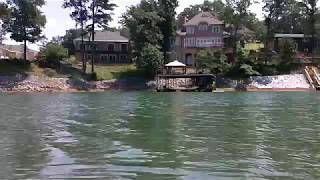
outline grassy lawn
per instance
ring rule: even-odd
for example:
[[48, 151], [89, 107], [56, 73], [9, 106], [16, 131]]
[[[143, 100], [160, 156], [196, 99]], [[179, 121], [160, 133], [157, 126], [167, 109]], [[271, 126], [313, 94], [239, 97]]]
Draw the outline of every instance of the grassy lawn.
[[[131, 77], [140, 77], [141, 75], [134, 65], [132, 64], [124, 64], [122, 65], [95, 65], [95, 71], [97, 74], [97, 79], [100, 80], [107, 80], [124, 78]], [[88, 65], [87, 68], [87, 74], [91, 73], [91, 65]]]
[[[37, 64], [31, 63], [30, 65], [22, 64], [18, 64], [13, 62], [0, 60], [0, 75], [14, 75], [18, 74], [27, 75], [43, 76], [50, 77], [70, 77], [76, 79], [86, 79], [91, 72], [91, 65], [87, 64], [87, 72], [86, 70], [87, 75], [82, 74], [82, 68], [80, 64], [75, 65], [67, 65], [63, 64], [61, 70], [57, 72], [55, 69], [47, 68], [40, 68]], [[120, 65], [95, 65], [95, 71], [97, 74], [97, 80], [105, 80], [118, 79], [132, 77], [141, 77], [144, 75], [139, 72], [133, 64], [124, 64]]]
[[264, 44], [262, 43], [248, 43], [246, 44], [245, 45], [244, 50], [246, 51], [255, 50], [256, 51], [264, 47]]

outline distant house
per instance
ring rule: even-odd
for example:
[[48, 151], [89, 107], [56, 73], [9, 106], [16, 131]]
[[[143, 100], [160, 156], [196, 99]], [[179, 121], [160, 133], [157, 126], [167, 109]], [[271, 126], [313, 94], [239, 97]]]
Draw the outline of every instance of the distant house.
[[[0, 59], [24, 59], [24, 45], [10, 45], [0, 44]], [[31, 61], [35, 60], [38, 54], [38, 52], [27, 48], [27, 60]]]
[[[96, 31], [95, 34], [95, 40], [96, 48], [95, 52], [96, 54], [95, 63], [102, 64], [120, 64], [131, 63], [130, 52], [129, 39], [121, 35], [122, 34], [118, 31]], [[84, 39], [85, 49], [85, 60], [90, 61], [92, 57], [92, 50], [90, 44], [91, 44], [89, 41], [90, 37], [86, 36]], [[75, 51], [76, 60], [81, 61], [82, 57], [81, 52], [81, 37], [77, 37], [79, 38], [74, 39]]]
[[175, 47], [176, 45], [176, 55], [177, 59], [189, 66], [195, 66], [195, 58], [196, 54], [200, 49], [207, 48], [215, 50], [224, 48], [224, 22], [220, 21], [217, 17], [209, 12], [202, 12], [197, 15], [185, 23], [182, 30], [177, 32], [176, 42]]

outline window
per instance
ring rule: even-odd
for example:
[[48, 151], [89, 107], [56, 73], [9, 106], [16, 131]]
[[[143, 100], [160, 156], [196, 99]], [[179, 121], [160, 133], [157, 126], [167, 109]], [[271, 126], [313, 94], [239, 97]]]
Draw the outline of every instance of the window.
[[120, 58], [120, 62], [124, 63], [125, 62], [127, 61], [127, 56], [125, 55], [121, 55]]
[[109, 59], [110, 63], [116, 63], [116, 56], [114, 55], [109, 55]]
[[221, 38], [216, 38], [216, 40], [217, 44], [221, 44], [222, 42]]
[[213, 32], [216, 33], [220, 33], [220, 26], [214, 25], [213, 28]]
[[91, 60], [92, 59], [92, 55], [91, 54], [87, 54], [86, 57], [87, 60]]
[[114, 44], [108, 44], [108, 51], [114, 51]]
[[101, 55], [100, 57], [101, 61], [105, 61], [105, 63], [108, 59], [108, 56], [106, 55]]
[[127, 52], [128, 51], [127, 44], [121, 44], [121, 49], [123, 52]]
[[200, 24], [199, 27], [199, 31], [207, 31], [208, 27], [207, 24]]
[[187, 34], [194, 34], [194, 27], [187, 27], [186, 30], [187, 30]]

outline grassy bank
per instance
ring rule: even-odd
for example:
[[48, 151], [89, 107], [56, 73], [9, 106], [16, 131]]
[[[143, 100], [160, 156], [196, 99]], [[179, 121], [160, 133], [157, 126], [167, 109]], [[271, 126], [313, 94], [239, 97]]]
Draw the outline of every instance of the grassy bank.
[[[81, 65], [77, 64], [72, 65], [70, 64], [62, 64], [60, 70], [49, 68], [44, 68], [40, 67], [35, 63], [27, 64], [29, 63], [22, 63], [18, 61], [6, 61], [0, 60], [0, 75], [15, 75], [20, 74], [25, 75], [44, 76], [56, 78], [67, 77], [77, 79], [88, 79], [88, 76], [91, 72], [91, 66], [87, 64], [87, 69], [86, 74], [83, 75]], [[124, 78], [133, 77], [140, 77], [143, 75], [136, 68], [133, 64], [126, 64], [122, 65], [95, 65], [95, 71], [97, 75], [97, 80], [107, 80]]]

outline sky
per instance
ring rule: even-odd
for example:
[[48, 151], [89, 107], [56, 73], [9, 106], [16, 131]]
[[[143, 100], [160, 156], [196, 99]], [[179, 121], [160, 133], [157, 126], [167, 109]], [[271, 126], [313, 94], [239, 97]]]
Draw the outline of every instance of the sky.
[[[74, 21], [70, 18], [69, 14], [71, 10], [69, 9], [64, 9], [61, 7], [63, 0], [46, 0], [46, 5], [42, 7], [42, 10], [46, 16], [47, 22], [43, 33], [49, 40], [53, 37], [58, 36], [63, 36], [66, 30], [76, 27]], [[114, 11], [113, 20], [110, 24], [111, 27], [118, 27], [119, 25], [118, 23], [121, 15], [126, 11], [127, 7], [138, 4], [141, 0], [112, 0], [113, 3], [118, 4]], [[204, 0], [179, 0], [179, 6], [177, 9], [177, 13], [181, 12], [185, 8], [191, 5], [203, 3]], [[260, 18], [263, 16], [261, 10], [262, 8], [261, 4], [257, 3], [251, 7], [251, 11], [257, 14], [257, 17]], [[35, 44], [29, 44], [30, 48], [37, 50], [38, 46]], [[3, 43], [16, 44], [13, 40], [8, 40]]]

